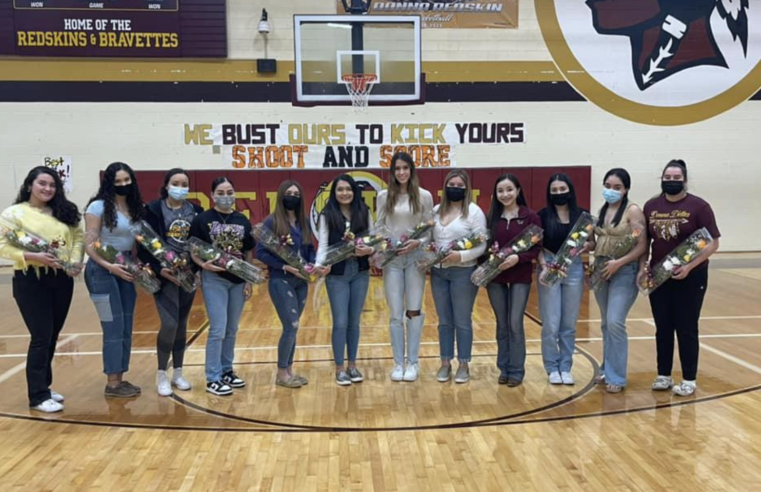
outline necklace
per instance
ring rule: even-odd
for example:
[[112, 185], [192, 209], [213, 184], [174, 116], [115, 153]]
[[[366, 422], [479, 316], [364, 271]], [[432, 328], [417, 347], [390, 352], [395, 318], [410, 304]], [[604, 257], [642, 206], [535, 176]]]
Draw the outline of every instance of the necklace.
[[231, 218], [233, 214], [231, 210], [231, 213], [227, 215], [227, 218], [223, 218], [221, 213], [216, 209], [214, 209], [217, 214], [220, 221], [225, 225], [227, 225], [227, 221]]
[[171, 213], [172, 214], [173, 222], [176, 221], [182, 217], [185, 206], [183, 202], [178, 208], [174, 208], [170, 206], [168, 199], [167, 201], [166, 199], [165, 204], [167, 208]]

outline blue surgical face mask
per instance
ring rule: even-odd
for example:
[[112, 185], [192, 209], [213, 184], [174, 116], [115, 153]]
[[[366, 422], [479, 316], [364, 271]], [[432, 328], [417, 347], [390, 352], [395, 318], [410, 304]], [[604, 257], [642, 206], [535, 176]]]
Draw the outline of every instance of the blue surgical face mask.
[[174, 186], [170, 185], [168, 188], [168, 195], [175, 200], [180, 201], [186, 199], [189, 193], [189, 189], [187, 188]]
[[231, 210], [235, 202], [235, 196], [214, 196], [213, 198], [216, 205], [219, 209], [224, 210]]
[[602, 194], [605, 201], [609, 204], [614, 204], [620, 201], [623, 197], [623, 193], [619, 191], [607, 188], [603, 188]]

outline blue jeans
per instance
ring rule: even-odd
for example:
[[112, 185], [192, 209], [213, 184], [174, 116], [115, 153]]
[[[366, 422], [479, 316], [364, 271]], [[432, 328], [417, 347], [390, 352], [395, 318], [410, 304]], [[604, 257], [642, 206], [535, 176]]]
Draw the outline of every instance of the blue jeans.
[[235, 345], [239, 322], [245, 302], [244, 293], [245, 283], [235, 284], [215, 273], [203, 270], [202, 275], [204, 300], [210, 324], [206, 348], [206, 354], [205, 369], [207, 382], [215, 382], [220, 380], [223, 374], [232, 371]]
[[523, 381], [525, 373], [526, 343], [523, 319], [532, 284], [499, 284], [491, 282], [487, 287], [488, 296], [496, 317], [496, 337], [498, 348], [497, 363], [501, 376]]
[[595, 293], [596, 299], [601, 313], [603, 344], [603, 363], [600, 371], [605, 377], [607, 383], [625, 387], [627, 380], [628, 342], [626, 327], [626, 318], [637, 297], [638, 291], [636, 284], [638, 262], [634, 261], [620, 268], [610, 280], [603, 283]]
[[473, 306], [478, 292], [478, 287], [471, 282], [470, 278], [476, 267], [465, 267], [431, 268], [431, 287], [439, 322], [438, 329], [439, 333], [440, 355], [441, 360], [449, 361], [454, 358], [455, 337], [457, 341], [457, 354], [459, 362], [470, 362], [473, 340], [472, 317]]
[[295, 352], [300, 317], [305, 307], [308, 293], [308, 283], [292, 275], [277, 273], [273, 271], [270, 276], [268, 290], [272, 301], [282, 325], [283, 329], [278, 345], [277, 365], [279, 369], [286, 369], [292, 366]]
[[123, 280], [111, 274], [91, 259], [86, 265], [85, 272], [85, 282], [91, 298], [94, 304], [100, 320], [103, 332], [103, 356], [104, 373], [108, 375], [126, 373], [129, 369], [131, 350], [134, 313], [137, 295], [134, 284]]
[[335, 362], [336, 366], [344, 366], [344, 353], [348, 351], [348, 360], [352, 363], [356, 361], [360, 335], [360, 320], [369, 285], [369, 271], [358, 271], [359, 265], [357, 259], [353, 258], [346, 261], [344, 273], [340, 275], [329, 275], [326, 280], [326, 286], [330, 303], [333, 321], [332, 342]]
[[425, 316], [422, 312], [417, 316], [410, 318], [405, 315], [405, 311], [421, 311], [426, 279], [425, 274], [420, 272], [414, 262], [419, 256], [414, 252], [407, 255], [399, 256], [386, 266], [383, 272], [383, 277], [386, 300], [390, 313], [390, 328], [391, 342], [395, 365], [403, 365], [405, 360], [405, 333], [404, 322], [406, 318], [407, 332], [406, 343], [407, 359], [410, 364], [418, 363], [420, 344]]
[[[584, 286], [584, 273], [581, 258], [576, 258], [569, 269], [567, 277], [549, 288], [544, 286], [539, 283], [538, 287], [540, 312], [542, 320], [541, 340], [543, 361], [545, 369], [548, 374], [555, 372], [570, 372], [572, 367], [576, 333], [576, 328]], [[547, 261], [551, 261], [552, 256], [544, 252]]]

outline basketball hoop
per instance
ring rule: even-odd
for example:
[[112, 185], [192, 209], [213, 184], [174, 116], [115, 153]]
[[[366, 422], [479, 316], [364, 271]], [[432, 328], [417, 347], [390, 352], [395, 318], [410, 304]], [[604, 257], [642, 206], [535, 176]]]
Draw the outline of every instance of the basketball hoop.
[[358, 73], [343, 75], [341, 78], [346, 85], [355, 112], [365, 112], [368, 106], [369, 97], [373, 87], [379, 78], [373, 74]]

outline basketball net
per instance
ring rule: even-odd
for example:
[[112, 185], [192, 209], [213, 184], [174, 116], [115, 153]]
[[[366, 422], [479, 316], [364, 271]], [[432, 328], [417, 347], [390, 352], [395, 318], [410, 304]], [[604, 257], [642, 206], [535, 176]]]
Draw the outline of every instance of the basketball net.
[[352, 105], [356, 113], [362, 113], [367, 111], [370, 93], [377, 80], [377, 76], [373, 74], [366, 74], [360, 73], [358, 74], [350, 74], [342, 76], [342, 80], [344, 81], [351, 99]]

